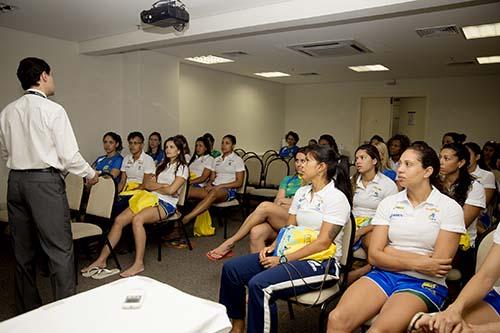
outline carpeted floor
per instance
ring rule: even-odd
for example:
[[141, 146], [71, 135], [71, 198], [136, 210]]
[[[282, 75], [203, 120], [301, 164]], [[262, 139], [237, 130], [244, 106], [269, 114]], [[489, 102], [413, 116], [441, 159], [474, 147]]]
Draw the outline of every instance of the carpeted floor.
[[[161, 262], [156, 261], [156, 243], [149, 240], [146, 250], [146, 268], [142, 275], [150, 277], [179, 289], [192, 295], [214, 301], [218, 301], [220, 274], [223, 262], [212, 262], [206, 259], [205, 253], [223, 241], [222, 228], [218, 228], [215, 237], [193, 238], [194, 250], [170, 248], [166, 246], [163, 247], [163, 257]], [[0, 322], [15, 316], [14, 295], [14, 263], [8, 235], [2, 234], [0, 240], [0, 296]], [[286, 304], [279, 301], [279, 332], [318, 332], [319, 309], [294, 306], [295, 319], [290, 321]], [[102, 280], [79, 277], [79, 283], [77, 287], [77, 292], [83, 292], [110, 282], [119, 279], [118, 275]], [[49, 278], [38, 276], [39, 291], [45, 304], [51, 301], [51, 292]], [[119, 260], [123, 268], [129, 267], [133, 260], [133, 253], [119, 254]], [[235, 252], [239, 255], [248, 253], [248, 240], [244, 239], [237, 245]], [[229, 226], [230, 235], [236, 230], [240, 222], [240, 218], [238, 214], [230, 221]], [[90, 262], [84, 257], [80, 257], [80, 267], [86, 266]], [[108, 265], [113, 266], [113, 261], [109, 260]]]

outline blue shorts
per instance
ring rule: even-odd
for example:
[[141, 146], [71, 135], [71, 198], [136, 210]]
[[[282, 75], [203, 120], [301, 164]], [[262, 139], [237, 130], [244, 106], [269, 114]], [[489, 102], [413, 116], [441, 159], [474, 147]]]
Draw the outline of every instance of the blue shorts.
[[192, 184], [190, 185], [194, 188], [203, 188], [202, 185], [203, 184]]
[[491, 306], [496, 312], [499, 317], [500, 315], [500, 296], [494, 289], [490, 291], [483, 300], [485, 302]]
[[175, 213], [176, 211], [176, 207], [160, 199], [158, 201], [160, 207], [163, 209], [167, 216], [168, 217]]
[[226, 201], [230, 201], [236, 198], [236, 189], [230, 188], [231, 189], [227, 189], [227, 197]]
[[403, 274], [381, 270], [375, 267], [373, 270], [363, 277], [370, 279], [380, 287], [387, 297], [397, 293], [405, 292], [413, 294], [423, 300], [427, 306], [429, 312], [438, 312], [442, 307], [447, 296], [448, 292], [446, 287], [427, 280], [420, 279]]

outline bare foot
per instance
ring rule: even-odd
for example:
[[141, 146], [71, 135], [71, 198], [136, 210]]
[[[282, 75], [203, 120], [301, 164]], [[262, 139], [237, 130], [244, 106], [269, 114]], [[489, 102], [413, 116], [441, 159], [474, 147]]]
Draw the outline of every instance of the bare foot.
[[135, 264], [131, 266], [126, 270], [121, 273], [120, 274], [121, 277], [130, 277], [138, 274], [144, 271], [144, 265], [142, 264]]
[[227, 241], [223, 242], [221, 245], [214, 249], [208, 252], [212, 258], [213, 257], [215, 259], [220, 259], [227, 255], [234, 247], [234, 243], [230, 243], [228, 239]]
[[81, 268], [81, 273], [85, 273], [89, 271], [92, 268], [96, 267], [101, 268], [101, 269], [106, 267], [106, 263], [105, 259], [104, 261], [98, 259], [91, 264], [87, 266], [82, 269]]

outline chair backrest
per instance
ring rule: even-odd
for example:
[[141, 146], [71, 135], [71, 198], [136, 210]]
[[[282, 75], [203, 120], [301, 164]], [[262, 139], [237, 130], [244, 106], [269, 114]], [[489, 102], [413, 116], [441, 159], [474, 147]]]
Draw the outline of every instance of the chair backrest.
[[278, 153], [274, 152], [275, 153], [268, 154], [264, 159], [264, 155], [262, 158], [263, 164], [264, 164], [264, 168], [266, 168], [270, 161], [276, 158], [280, 158], [279, 157]]
[[184, 182], [185, 183], [181, 186], [181, 190], [179, 194], [179, 199], [177, 203], [177, 206], [183, 206], [187, 199], [189, 190], [189, 180], [188, 180]]
[[70, 209], [78, 211], [80, 208], [82, 196], [83, 194], [84, 182], [83, 178], [70, 173], [66, 176], [65, 180], [66, 186], [66, 193], [69, 206]]
[[342, 251], [342, 255], [340, 259], [340, 264], [346, 267], [349, 261], [349, 255], [352, 259], [352, 248], [354, 241], [355, 232], [352, 231], [355, 230], [355, 220], [353, 215], [351, 213], [349, 221], [345, 225], [343, 229]]
[[250, 157], [253, 156], [259, 157], [258, 156], [255, 152], [246, 152], [242, 157], [243, 160], [245, 160]]
[[288, 163], [289, 169], [288, 175], [294, 175], [296, 171], [295, 168], [295, 158], [292, 157], [288, 159]]
[[245, 150], [241, 149], [242, 148], [238, 148], [234, 150], [234, 154], [235, 152], [238, 156], [242, 157], [245, 153]]
[[109, 219], [111, 216], [112, 209], [115, 196], [115, 183], [111, 177], [100, 177], [98, 183], [92, 186], [90, 193], [86, 211], [86, 214]]
[[246, 189], [246, 187], [248, 179], [248, 170], [245, 164], [245, 169], [243, 177], [243, 182], [241, 186], [237, 189], [237, 193], [242, 195], [243, 194], [245, 193]]
[[265, 162], [268, 158], [273, 156], [277, 156], [279, 154], [274, 150], [267, 150], [262, 156], [262, 161]]
[[[476, 272], [477, 272], [483, 263], [494, 244], [494, 237], [495, 229], [497, 229], [493, 227], [483, 234], [479, 242], [476, 259], [476, 266], [475, 268]], [[496, 287], [500, 287], [500, 279], [498, 279], [495, 284]]]
[[262, 162], [259, 157], [255, 156], [251, 156], [244, 160], [245, 167], [246, 166], [248, 178], [247, 180], [247, 184], [251, 186], [260, 186], [262, 175], [263, 170], [263, 166]]
[[270, 161], [265, 171], [264, 180], [264, 187], [269, 188], [277, 188], [284, 177], [288, 175], [289, 171], [288, 163], [284, 160], [280, 158], [275, 158]]

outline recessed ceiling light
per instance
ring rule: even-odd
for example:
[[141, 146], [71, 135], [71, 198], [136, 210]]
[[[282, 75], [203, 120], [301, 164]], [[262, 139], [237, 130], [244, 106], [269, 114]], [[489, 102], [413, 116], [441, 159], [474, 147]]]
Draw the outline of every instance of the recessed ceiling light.
[[354, 66], [349, 66], [349, 70], [350, 69], [357, 72], [379, 71], [387, 71], [390, 69], [380, 64], [374, 64], [376, 65], [372, 65]]
[[285, 77], [289, 76], [291, 75], [286, 73], [280, 72], [262, 72], [260, 73], [254, 73], [255, 75], [268, 78]]
[[500, 56], [489, 56], [487, 57], [478, 57], [476, 58], [479, 64], [485, 64], [500, 63]]
[[214, 64], [225, 63], [234, 62], [234, 60], [215, 56], [211, 55], [206, 56], [189, 57], [184, 59], [186, 60], [209, 65]]
[[500, 23], [493, 23], [491, 24], [487, 24], [474, 26], [470, 26], [462, 27], [462, 30], [464, 34], [466, 39], [473, 39], [500, 36]]

